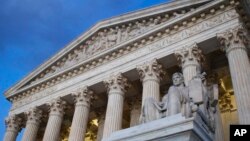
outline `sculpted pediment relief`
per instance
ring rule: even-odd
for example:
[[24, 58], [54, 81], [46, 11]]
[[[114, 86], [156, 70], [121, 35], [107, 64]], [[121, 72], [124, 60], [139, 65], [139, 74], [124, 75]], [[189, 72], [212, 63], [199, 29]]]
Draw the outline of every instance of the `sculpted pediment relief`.
[[[112, 18], [108, 21], [104, 21], [103, 23], [107, 22], [106, 25], [98, 24], [89, 31], [95, 31], [83, 40], [77, 39], [79, 42], [70, 49], [66, 47], [66, 51], [60, 52], [57, 54], [64, 54], [59, 57], [52, 58], [28, 76], [23, 80], [6, 92], [6, 97], [10, 93], [24, 87], [38, 83], [43, 80], [49, 77], [54, 75], [59, 74], [67, 69], [71, 68], [76, 65], [89, 59], [94, 58], [99, 54], [106, 52], [117, 46], [121, 44], [128, 43], [135, 38], [151, 32], [153, 30], [162, 26], [167, 23], [178, 19], [201, 7], [207, 3], [212, 0], [202, 0], [198, 2], [188, 2], [189, 0], [184, 1], [186, 2], [173, 2], [171, 3], [173, 6], [168, 9], [161, 9], [161, 11], [157, 13], [148, 13], [149, 9], [143, 10], [147, 12], [139, 11], [131, 14], [123, 15], [122, 19], [126, 19], [126, 15], [130, 20], [121, 20], [118, 22], [116, 20], [120, 18], [114, 18], [114, 24], [109, 24], [112, 23]], [[160, 5], [159, 7], [164, 7], [164, 5]], [[154, 7], [150, 9], [157, 8]]]
[[[105, 28], [100, 30], [94, 35], [84, 42], [79, 44], [79, 47], [77, 47], [70, 53], [63, 58], [51, 67], [51, 68], [40, 75], [37, 80], [65, 69], [77, 63], [92, 57], [93, 56], [99, 53], [109, 49], [117, 45], [127, 41], [145, 33], [171, 20], [178, 18], [192, 10], [196, 10], [194, 9], [198, 7], [193, 6], [195, 7], [181, 9], [177, 9], [177, 10], [148, 17], [141, 19], [137, 19], [136, 21], [132, 21], [127, 23], [124, 23], [110, 27]], [[35, 82], [34, 80], [30, 83]]]
[[113, 28], [109, 28], [98, 31], [97, 35], [86, 41], [79, 46], [79, 48], [74, 49], [74, 51], [65, 56], [62, 60], [57, 62], [57, 64], [53, 65], [50, 70], [50, 71], [45, 72], [45, 74], [40, 75], [40, 78], [42, 78], [60, 71], [71, 66], [72, 66], [77, 63], [85, 60], [92, 57], [93, 56], [111, 48], [119, 44], [127, 41], [143, 34], [165, 23], [169, 20], [179, 17], [189, 11], [181, 10], [183, 11], [174, 12], [170, 17], [167, 13], [164, 17], [158, 16], [154, 18], [139, 20], [133, 23], [130, 23], [126, 25], [117, 26]]

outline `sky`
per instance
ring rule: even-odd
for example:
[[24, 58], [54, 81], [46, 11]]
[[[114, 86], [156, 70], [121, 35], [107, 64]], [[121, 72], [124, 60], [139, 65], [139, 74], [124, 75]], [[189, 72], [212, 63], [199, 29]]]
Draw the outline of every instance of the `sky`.
[[[70, 42], [93, 26], [99, 21], [115, 16], [140, 9], [159, 4], [168, 2], [168, 0], [70, 0], [1, 0], [0, 3], [0, 109], [0, 140], [2, 140], [5, 132], [5, 127], [4, 120], [7, 116], [11, 105], [10, 102], [5, 99], [3, 92], [12, 86], [23, 78], [33, 70], [55, 54]], [[18, 137], [17, 141], [21, 140], [22, 132]]]

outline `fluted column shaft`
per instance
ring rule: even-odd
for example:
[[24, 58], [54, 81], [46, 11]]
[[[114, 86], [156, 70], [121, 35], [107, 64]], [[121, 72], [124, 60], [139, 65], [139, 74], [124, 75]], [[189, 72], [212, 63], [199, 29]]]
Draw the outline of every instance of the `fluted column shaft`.
[[105, 120], [103, 119], [105, 119], [105, 115], [101, 115], [98, 120], [98, 128], [97, 137], [97, 141], [101, 141], [103, 136], [104, 124]]
[[69, 141], [83, 141], [85, 137], [85, 134], [87, 126], [88, 119], [89, 115], [90, 101], [93, 95], [93, 92], [87, 89], [89, 88], [85, 87], [83, 89], [79, 89], [77, 92], [73, 93], [73, 94], [75, 101], [75, 110], [71, 127], [71, 130], [69, 136]]
[[124, 96], [125, 92], [129, 86], [129, 85], [126, 78], [124, 77], [119, 73], [120, 74], [112, 76], [109, 80], [104, 81], [104, 83], [108, 90], [108, 101], [106, 113], [104, 126], [103, 137], [104, 140], [108, 138], [112, 132], [122, 129], [122, 122], [123, 110]]
[[217, 35], [218, 39], [222, 46], [222, 47], [226, 52], [229, 64], [230, 71], [236, 100], [237, 105], [238, 109], [239, 120], [240, 124], [250, 124], [250, 93], [250, 67], [249, 60], [246, 49], [246, 45], [248, 44], [247, 36], [245, 32], [247, 30], [240, 26], [233, 29], [227, 31], [223, 33]]
[[34, 108], [29, 111], [25, 113], [27, 117], [26, 128], [23, 135], [22, 140], [23, 141], [35, 141], [36, 139], [37, 134], [41, 120], [42, 115], [42, 111], [35, 107], [36, 108]]
[[18, 134], [18, 132], [14, 131], [8, 131], [5, 133], [4, 140], [5, 141], [16, 141], [16, 138]]
[[140, 66], [137, 66], [137, 70], [140, 76], [140, 78], [143, 84], [142, 105], [143, 105], [145, 99], [151, 97], [158, 101], [160, 100], [160, 81], [163, 77], [164, 74], [165, 76], [165, 71], [163, 71], [162, 65], [159, 64], [156, 59], [153, 60], [149, 62], [146, 62], [146, 63]]
[[115, 131], [117, 131], [121, 129], [122, 128], [122, 124], [123, 108], [124, 96], [123, 98], [124, 93], [121, 91], [113, 91], [113, 90], [109, 92], [109, 95], [107, 109], [105, 121], [104, 126], [103, 138], [105, 138], [109, 137], [109, 135]]
[[16, 115], [12, 115], [5, 119], [6, 129], [6, 130], [3, 141], [15, 141], [19, 131], [21, 128], [21, 118], [17, 117]]
[[144, 102], [145, 98], [151, 97], [158, 101], [160, 100], [160, 80], [157, 78], [152, 78], [154, 77], [149, 78], [149, 77], [144, 79], [143, 80], [143, 94], [142, 98]]
[[195, 44], [190, 47], [186, 47], [180, 50], [177, 50], [175, 53], [175, 55], [179, 63], [179, 64], [182, 68], [182, 69], [184, 80], [185, 85], [188, 86], [190, 80], [194, 79], [192, 78], [194, 77], [201, 73], [201, 63], [205, 60], [201, 50], [200, 50], [196, 44]]
[[131, 127], [135, 126], [139, 124], [139, 122], [141, 111], [141, 107], [140, 103], [133, 103], [137, 105], [133, 105], [132, 110], [131, 108], [130, 119], [130, 127]]
[[200, 71], [200, 65], [198, 63], [194, 62], [189, 62], [189, 65], [188, 63], [183, 66], [182, 68], [184, 80], [185, 85], [188, 86], [190, 79], [191, 81], [193, 77], [197, 76], [197, 75]]
[[61, 125], [63, 120], [64, 110], [66, 106], [66, 102], [59, 98], [54, 100], [49, 104], [50, 108], [50, 111], [49, 118], [45, 131], [43, 139], [43, 141], [58, 141], [60, 133]]
[[250, 104], [250, 94], [249, 96], [250, 90], [250, 67], [248, 58], [246, 50], [242, 49], [239, 48], [239, 49], [232, 51], [228, 53], [228, 58], [233, 86], [238, 108], [239, 114], [239, 119], [240, 123], [245, 124], [250, 124], [250, 110], [249, 112], [250, 107], [249, 102]]

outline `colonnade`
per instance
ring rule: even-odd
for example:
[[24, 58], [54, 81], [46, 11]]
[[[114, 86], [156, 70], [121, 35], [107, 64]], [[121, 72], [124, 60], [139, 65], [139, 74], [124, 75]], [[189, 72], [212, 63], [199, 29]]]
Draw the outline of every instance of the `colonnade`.
[[[250, 124], [250, 94], [249, 96], [250, 88], [250, 65], [246, 49], [247, 45], [246, 34], [243, 28], [239, 26], [225, 32], [217, 35], [218, 39], [222, 48], [226, 51], [235, 94], [238, 111], [239, 121], [242, 124]], [[107, 90], [108, 99], [106, 113], [105, 117], [100, 118], [100, 123], [98, 134], [98, 140], [105, 140], [114, 132], [122, 129], [122, 123], [124, 99], [127, 91], [131, 85], [128, 79], [120, 73], [118, 73], [103, 81], [103, 82]], [[87, 126], [91, 103], [94, 92], [85, 86], [70, 94], [74, 97], [75, 105], [75, 111], [73, 117], [71, 128], [69, 136], [69, 141], [83, 141], [84, 139]], [[148, 97], [152, 97], [159, 101], [160, 99], [160, 80], [164, 77], [165, 72], [161, 64], [158, 63], [156, 59], [153, 60], [136, 67], [143, 86], [142, 95], [142, 103]], [[200, 73], [204, 62], [204, 56], [196, 44], [176, 51], [175, 54], [183, 73], [185, 84], [188, 86], [189, 81], [195, 76]], [[45, 141], [58, 141], [60, 130], [67, 102], [60, 97], [50, 102], [49, 107], [50, 111], [48, 120], [43, 139]], [[22, 140], [25, 141], [35, 141], [36, 137], [41, 121], [42, 115], [42, 111], [36, 107], [35, 107], [25, 113], [27, 118], [25, 131]], [[4, 137], [4, 141], [15, 141], [22, 124], [21, 118], [16, 115], [10, 115], [6, 120], [6, 132]], [[135, 113], [138, 115], [138, 111], [132, 111]], [[131, 126], [135, 125], [137, 123], [133, 123]]]

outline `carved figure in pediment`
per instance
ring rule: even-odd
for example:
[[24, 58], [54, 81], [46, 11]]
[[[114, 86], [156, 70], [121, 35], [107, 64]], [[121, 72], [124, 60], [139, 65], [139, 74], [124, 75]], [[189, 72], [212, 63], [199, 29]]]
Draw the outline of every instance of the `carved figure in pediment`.
[[130, 24], [127, 28], [127, 39], [130, 39], [134, 37], [138, 34], [139, 30], [139, 29], [136, 25], [132, 25]]
[[66, 68], [70, 66], [74, 63], [74, 57], [71, 53], [69, 54], [68, 55], [68, 56], [63, 67], [64, 68]]
[[144, 33], [145, 31], [145, 23], [144, 22], [146, 21], [142, 22], [137, 21], [136, 23], [136, 27], [139, 29], [138, 34], [138, 35]]
[[104, 33], [105, 32], [99, 32], [97, 37], [93, 45], [93, 48], [94, 52], [98, 52], [106, 48], [106, 39], [107, 39]]
[[154, 25], [157, 25], [161, 23], [161, 21], [160, 17], [158, 17], [154, 19]]
[[149, 30], [153, 28], [153, 26], [154, 28], [157, 22], [157, 19], [155, 22], [153, 18], [150, 18], [147, 24], [147, 26]]
[[116, 30], [112, 28], [110, 28], [110, 30], [107, 34], [107, 48], [112, 46], [116, 44], [117, 42], [118, 37], [117, 34], [117, 30]]
[[86, 54], [88, 57], [94, 54], [95, 53], [94, 50], [94, 46], [93, 48], [94, 42], [93, 40], [89, 40], [85, 43], [87, 44], [86, 49]]
[[122, 28], [120, 30], [120, 42], [122, 42], [126, 40], [128, 35], [127, 34], [127, 29], [124, 24], [123, 26], [122, 24]]
[[87, 58], [86, 49], [86, 47], [84, 47], [78, 50], [75, 50], [75, 54], [77, 55], [77, 60], [79, 61], [83, 60]]

